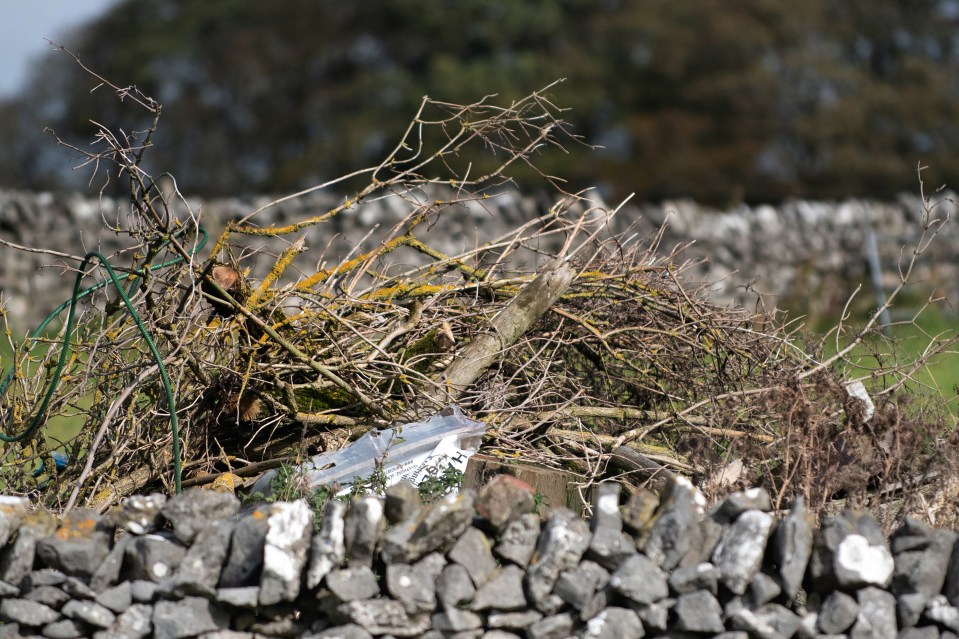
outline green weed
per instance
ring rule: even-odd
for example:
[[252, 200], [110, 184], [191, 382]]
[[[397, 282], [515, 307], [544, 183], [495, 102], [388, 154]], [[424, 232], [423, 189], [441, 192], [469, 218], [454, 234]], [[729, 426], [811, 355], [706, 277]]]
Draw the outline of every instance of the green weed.
[[315, 533], [319, 531], [322, 521], [322, 514], [327, 503], [335, 493], [330, 486], [322, 486], [316, 489], [311, 489], [309, 478], [300, 466], [284, 462], [277, 470], [277, 475], [270, 481], [271, 495], [266, 495], [261, 492], [252, 493], [241, 498], [247, 503], [270, 503], [294, 501], [301, 498], [305, 500], [313, 513], [313, 525]]
[[419, 492], [421, 499], [425, 502], [429, 503], [458, 489], [462, 486], [465, 476], [463, 472], [449, 464], [446, 469], [439, 475], [426, 478], [419, 484]]

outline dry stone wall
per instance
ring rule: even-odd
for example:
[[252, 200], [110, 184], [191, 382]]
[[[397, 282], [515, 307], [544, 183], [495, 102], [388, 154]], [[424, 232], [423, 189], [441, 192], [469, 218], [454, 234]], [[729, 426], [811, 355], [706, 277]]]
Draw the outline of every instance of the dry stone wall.
[[104, 516], [75, 509], [58, 522], [46, 511], [29, 511], [23, 498], [0, 499], [0, 637], [218, 639], [297, 637], [357, 639], [392, 637], [515, 639], [682, 637], [764, 638], [813, 637], [955, 637], [959, 629], [959, 552], [956, 534], [909, 520], [887, 541], [871, 516], [849, 511], [812, 530], [800, 500], [782, 518], [771, 514], [769, 495], [758, 489], [735, 494], [709, 509], [695, 488], [683, 479], [670, 484], [658, 498], [642, 493], [623, 501], [618, 483], [598, 485], [589, 522], [562, 507], [538, 516], [529, 487], [503, 474], [476, 492], [467, 490], [424, 506], [411, 483], [394, 486], [385, 495], [328, 502], [315, 529], [312, 510], [302, 501], [242, 506], [231, 494], [194, 489], [170, 499], [157, 495], [127, 498], [119, 509]]
[[[861, 200], [837, 202], [789, 201], [777, 206], [740, 207], [721, 212], [683, 201], [623, 208], [608, 230], [640, 238], [649, 236], [664, 223], [669, 224], [662, 243], [667, 247], [692, 242], [685, 253], [688, 258], [709, 260], [688, 271], [689, 278], [712, 283], [711, 294], [717, 302], [755, 303], [757, 294], [744, 288], [748, 282], [771, 304], [782, 298], [835, 307], [859, 282], [868, 282], [864, 253], [868, 229], [875, 230], [887, 287], [895, 284], [904, 249], [917, 240], [923, 208], [920, 198], [906, 195], [897, 201], [883, 203]], [[127, 239], [107, 229], [122, 219], [123, 203], [109, 198], [91, 199], [75, 194], [34, 193], [0, 190], [0, 238], [20, 245], [78, 255], [95, 248], [108, 255], [127, 246]], [[35, 323], [68, 297], [74, 278], [56, 257], [0, 247], [0, 288], [11, 322]], [[549, 210], [552, 201], [505, 191], [479, 202], [455, 206], [438, 224], [422, 230], [431, 246], [453, 253], [498, 236]], [[305, 266], [340, 257], [363, 242], [374, 242], [411, 211], [409, 205], [397, 196], [367, 202], [305, 233], [308, 251], [299, 257]], [[926, 289], [935, 289], [957, 302], [959, 296], [959, 230], [950, 223], [926, 254], [913, 278]], [[229, 220], [237, 219], [271, 201], [267, 196], [189, 202], [193, 211], [214, 234]], [[256, 216], [255, 221], [264, 226], [303, 219], [335, 206], [339, 199], [319, 192], [280, 204]], [[277, 252], [286, 245], [250, 239], [249, 247]], [[254, 266], [254, 275], [270, 265], [271, 259], [267, 255]], [[955, 215], [952, 205], [937, 209], [938, 216]], [[531, 253], [529, 266], [535, 266], [536, 255]], [[186, 207], [180, 206], [179, 215], [188, 215]]]

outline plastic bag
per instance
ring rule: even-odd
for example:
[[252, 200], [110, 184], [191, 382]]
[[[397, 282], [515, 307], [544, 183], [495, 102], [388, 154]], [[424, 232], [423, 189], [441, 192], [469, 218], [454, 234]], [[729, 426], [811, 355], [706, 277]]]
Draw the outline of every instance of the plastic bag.
[[[338, 494], [348, 493], [354, 480], [369, 478], [381, 460], [387, 487], [405, 479], [418, 486], [424, 479], [440, 476], [449, 466], [465, 472], [468, 460], [479, 448], [486, 429], [485, 424], [466, 418], [458, 406], [451, 406], [421, 422], [408, 423], [398, 427], [369, 431], [359, 439], [339, 450], [318, 454], [302, 465], [301, 470], [314, 489], [335, 483], [342, 487]], [[278, 472], [273, 470], [261, 475], [250, 491], [268, 496], [272, 493], [271, 482]]]

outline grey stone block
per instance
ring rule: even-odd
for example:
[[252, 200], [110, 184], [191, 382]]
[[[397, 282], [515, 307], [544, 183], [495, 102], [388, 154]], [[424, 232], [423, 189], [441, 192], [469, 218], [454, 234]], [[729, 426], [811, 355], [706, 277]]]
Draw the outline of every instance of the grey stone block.
[[640, 549], [655, 563], [663, 569], [668, 571], [679, 565], [691, 550], [700, 551], [703, 539], [702, 519], [705, 513], [705, 500], [696, 488], [685, 478], [675, 477], [668, 483], [662, 492], [659, 505], [653, 517], [645, 543]]
[[849, 634], [851, 638], [860, 639], [891, 639], [897, 636], [896, 609], [896, 602], [893, 595], [876, 587], [867, 587], [857, 591], [857, 598], [859, 605], [859, 612], [856, 620]]
[[152, 616], [153, 635], [155, 639], [184, 639], [228, 627], [230, 618], [225, 612], [204, 598], [194, 597], [186, 597], [181, 600], [175, 601], [159, 601], [154, 605]]
[[815, 536], [808, 567], [809, 585], [816, 592], [830, 592], [838, 588], [848, 589], [866, 585], [886, 586], [893, 577], [894, 561], [881, 530], [873, 518], [867, 514], [857, 513], [847, 510], [840, 515], [824, 522]]
[[859, 610], [859, 605], [855, 598], [845, 593], [837, 591], [830, 594], [823, 602], [818, 615], [817, 626], [823, 634], [839, 634], [850, 628], [858, 616]]
[[527, 639], [562, 639], [569, 636], [573, 630], [574, 620], [570, 614], [566, 613], [554, 615], [545, 617], [530, 625], [526, 630], [526, 635]]
[[121, 578], [121, 573], [128, 546], [132, 539], [132, 535], [124, 535], [117, 540], [107, 555], [93, 573], [90, 579], [90, 586], [95, 592], [100, 592], [117, 583]]
[[669, 586], [675, 594], [682, 594], [705, 589], [715, 595], [718, 591], [719, 570], [712, 563], [705, 562], [688, 566], [681, 566], [672, 571], [668, 578]]
[[929, 597], [918, 593], [908, 593], [899, 596], [897, 599], [897, 617], [901, 628], [907, 628], [917, 626], [921, 617], [929, 600]]
[[561, 571], [576, 567], [589, 546], [591, 535], [587, 524], [566, 508], [553, 510], [547, 523], [543, 530], [537, 543], [536, 551], [526, 574], [525, 587], [527, 595], [532, 603], [543, 612], [550, 612], [543, 606], [551, 593]]
[[309, 635], [307, 639], [372, 639], [372, 635], [362, 627], [356, 624], [346, 624], [348, 625], [339, 626], [322, 631], [318, 633]]
[[739, 595], [744, 594], [750, 582], [761, 566], [767, 541], [772, 531], [775, 519], [767, 513], [756, 510], [750, 510], [743, 513], [725, 530], [721, 539], [714, 551], [712, 559], [720, 573], [720, 581], [732, 592]]
[[115, 526], [136, 535], [146, 534], [154, 531], [160, 522], [161, 513], [167, 502], [167, 496], [162, 494], [153, 494], [149, 495], [136, 495], [123, 498], [119, 507], [110, 512], [111, 523]]
[[649, 490], [642, 489], [630, 495], [626, 502], [621, 509], [621, 515], [625, 529], [629, 531], [639, 538], [636, 540], [645, 542], [644, 534], [649, 528], [659, 504], [659, 497]]
[[959, 608], [950, 605], [946, 597], [938, 595], [929, 600], [924, 615], [926, 619], [934, 622], [941, 627], [954, 632], [959, 632]]
[[935, 626], [923, 626], [904, 629], [898, 633], [898, 639], [940, 639], [940, 634], [939, 629]]
[[606, 586], [610, 579], [610, 575], [604, 568], [592, 561], [584, 560], [574, 569], [561, 572], [553, 591], [574, 608], [579, 611], [583, 609], [597, 590]]
[[387, 531], [381, 542], [382, 551], [381, 556], [386, 563], [412, 563], [430, 552], [448, 549], [470, 525], [474, 516], [474, 497], [471, 491], [466, 490], [456, 494], [444, 497], [423, 509], [414, 519], [397, 525]]
[[383, 499], [377, 495], [368, 494], [353, 498], [345, 518], [344, 536], [348, 563], [352, 566], [371, 566], [375, 549], [384, 529], [386, 523]]
[[722, 608], [713, 594], [705, 590], [701, 590], [680, 595], [677, 599], [673, 610], [677, 620], [677, 630], [705, 633], [716, 633], [723, 632], [725, 628], [722, 617]]
[[270, 510], [267, 522], [268, 528], [264, 543], [264, 557], [260, 583], [260, 604], [266, 606], [295, 600], [299, 593], [302, 573], [307, 561], [307, 554], [311, 544], [313, 521], [313, 513], [305, 500], [300, 499], [294, 502], [274, 504]]
[[27, 514], [23, 516], [14, 541], [3, 548], [0, 552], [0, 580], [13, 584], [17, 584], [32, 571], [35, 562], [37, 546], [39, 540], [49, 537], [57, 527], [57, 522], [49, 512], [44, 510], [39, 510]]
[[722, 524], [731, 524], [743, 513], [749, 510], [759, 510], [768, 513], [772, 508], [771, 498], [764, 488], [752, 488], [747, 490], [730, 494], [712, 509], [710, 515]]
[[436, 586], [437, 597], [445, 610], [455, 608], [462, 604], [471, 602], [476, 592], [475, 587], [466, 569], [456, 563], [445, 566], [437, 579]]
[[[933, 530], [920, 522], [909, 518], [891, 539], [891, 545], [894, 556], [894, 574], [890, 590], [896, 596], [908, 593], [919, 593], [929, 597], [945, 592], [947, 598], [955, 588], [954, 583], [944, 587], [949, 570], [957, 537], [956, 533], [946, 530]], [[959, 601], [950, 603], [957, 605]]]
[[130, 581], [131, 587], [131, 593], [134, 601], [138, 603], [151, 603], [156, 595], [157, 588], [157, 584], [151, 581], [134, 579]]
[[30, 627], [39, 627], [56, 621], [61, 618], [60, 613], [50, 607], [40, 603], [23, 599], [8, 598], [0, 601], [0, 620]]
[[408, 615], [403, 607], [399, 602], [388, 599], [371, 599], [354, 601], [342, 604], [336, 610], [352, 622], [362, 627], [373, 635], [382, 635], [391, 634], [398, 637], [407, 637], [420, 635], [428, 630], [430, 626], [430, 618], [428, 614], [424, 613]]
[[483, 618], [472, 612], [455, 608], [450, 608], [440, 613], [433, 614], [431, 618], [432, 627], [435, 629], [445, 633], [456, 633], [460, 632], [481, 629], [483, 622]]
[[51, 623], [43, 627], [41, 634], [49, 639], [76, 639], [89, 635], [87, 626], [71, 619], [62, 619], [62, 620]]
[[268, 526], [269, 509], [265, 506], [260, 506], [250, 511], [244, 512], [233, 526], [229, 552], [220, 574], [218, 586], [224, 588], [250, 586], [259, 586], [262, 568], [265, 542]]
[[158, 583], [171, 578], [182, 560], [186, 552], [186, 548], [166, 538], [153, 534], [133, 538], [126, 548], [126, 567], [125, 576], [129, 579], [141, 579], [148, 580]]
[[15, 496], [0, 496], [0, 548], [6, 545], [11, 536], [18, 530], [23, 519], [29, 510], [30, 504], [29, 500], [23, 497]]
[[762, 572], [758, 572], [753, 577], [743, 598], [745, 605], [751, 609], [755, 609], [776, 599], [781, 594], [782, 590], [777, 581], [772, 577]]
[[75, 577], [68, 576], [60, 586], [66, 593], [75, 599], [94, 599], [96, 594], [87, 584]]
[[333, 571], [326, 576], [326, 586], [341, 603], [356, 600], [369, 599], [381, 593], [376, 576], [370, 568], [365, 566]]
[[532, 513], [528, 513], [506, 523], [498, 542], [494, 549], [496, 555], [523, 568], [527, 567], [536, 547], [541, 530], [540, 518]]
[[667, 597], [669, 593], [665, 574], [649, 559], [643, 555], [638, 554], [631, 557], [618, 569], [611, 575], [610, 584], [615, 590], [633, 602], [639, 604], [650, 604]]
[[173, 589], [185, 595], [194, 594], [208, 595], [214, 591], [220, 580], [221, 573], [229, 552], [230, 539], [234, 528], [233, 522], [223, 521], [217, 525], [208, 527], [200, 531], [176, 568], [172, 578]]
[[63, 606], [61, 611], [66, 617], [89, 624], [89, 625], [101, 628], [107, 628], [111, 626], [116, 619], [116, 615], [106, 607], [93, 601], [72, 600]]
[[190, 488], [168, 500], [161, 510], [162, 516], [172, 523], [175, 536], [183, 543], [188, 545], [192, 543], [200, 531], [236, 514], [239, 508], [239, 500], [231, 494], [195, 488]]
[[414, 518], [423, 507], [423, 503], [420, 497], [418, 488], [406, 479], [387, 488], [385, 492], [385, 516], [389, 524], [394, 524]]
[[471, 610], [480, 611], [491, 609], [501, 611], [519, 611], [528, 605], [524, 592], [523, 585], [524, 571], [516, 565], [507, 565], [498, 569], [483, 587], [479, 588], [472, 599]]
[[435, 595], [437, 574], [431, 574], [424, 570], [408, 564], [391, 564], [386, 567], [386, 584], [387, 590], [392, 597], [403, 604], [408, 613], [425, 612], [434, 612], [437, 604]]
[[754, 611], [742, 608], [730, 615], [728, 621], [734, 630], [742, 630], [755, 637], [766, 637], [773, 639], [780, 637], [792, 637], [801, 625], [801, 619], [791, 611], [778, 604], [768, 604]]
[[794, 501], [788, 515], [779, 523], [774, 534], [769, 551], [774, 564], [779, 567], [777, 577], [785, 595], [789, 600], [794, 599], [801, 586], [812, 550], [813, 533], [806, 512], [803, 498], [799, 496]]
[[535, 610], [524, 610], [526, 611], [508, 612], [500, 612], [490, 613], [487, 617], [487, 627], [493, 628], [524, 629], [543, 618], [543, 614]]
[[63, 572], [52, 568], [43, 568], [30, 572], [22, 581], [23, 588], [28, 591], [41, 586], [58, 586], [62, 584], [66, 581], [67, 577]]
[[97, 595], [95, 599], [96, 603], [100, 604], [115, 613], [121, 613], [133, 604], [132, 587], [130, 582], [123, 582], [113, 587], [105, 590]]
[[473, 581], [474, 585], [478, 588], [484, 585], [498, 565], [492, 554], [491, 545], [488, 539], [480, 530], [472, 526], [467, 528], [454, 544], [447, 554], [449, 560], [462, 566], [466, 569]]
[[[436, 590], [438, 578], [447, 564], [446, 558], [442, 554], [434, 552], [425, 556], [413, 565], [410, 576], [412, 580], [412, 589], [407, 589], [402, 597], [393, 595], [407, 606], [409, 613], [420, 612], [433, 612], [436, 607]], [[404, 580], [400, 576], [400, 588]], [[389, 576], [389, 566], [387, 566], [387, 573]], [[410, 597], [409, 601], [405, 597]]]
[[587, 626], [582, 636], [589, 639], [641, 639], [645, 634], [642, 622], [636, 612], [628, 608], [614, 607], [608, 607], [587, 622]]
[[215, 598], [216, 601], [233, 607], [253, 609], [258, 605], [260, 589], [259, 586], [248, 586], [244, 587], [222, 588], [216, 589]]
[[68, 602], [71, 598], [63, 589], [55, 586], [40, 586], [30, 590], [21, 596], [24, 599], [38, 602], [57, 610], [61, 609], [64, 604]]
[[318, 587], [329, 572], [340, 567], [345, 557], [345, 519], [346, 505], [341, 501], [334, 499], [327, 502], [324, 508], [320, 531], [311, 540], [310, 561], [306, 577], [306, 587], [313, 590]]

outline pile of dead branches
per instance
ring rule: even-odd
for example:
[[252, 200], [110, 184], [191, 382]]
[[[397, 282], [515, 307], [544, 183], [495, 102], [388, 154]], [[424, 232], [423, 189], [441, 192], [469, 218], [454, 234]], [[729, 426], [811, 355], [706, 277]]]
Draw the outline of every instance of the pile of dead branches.
[[[130, 207], [102, 213], [109, 228], [130, 238], [128, 250], [109, 259], [130, 282], [128, 304], [108, 285], [78, 300], [73, 327], [15, 344], [14, 375], [0, 409], [7, 436], [21, 432], [36, 416], [66, 342], [65, 373], [43, 409], [43, 422], [71, 415], [76, 431], [55, 439], [42, 427], [4, 450], [3, 488], [63, 509], [84, 504], [104, 511], [128, 494], [210, 483], [223, 473], [251, 479], [270, 468], [340, 447], [369, 429], [422, 417], [453, 403], [488, 425], [485, 452], [578, 472], [584, 486], [614, 475], [637, 489], [676, 473], [695, 479], [713, 497], [744, 484], [769, 486], [783, 508], [798, 494], [819, 509], [837, 497], [882, 498], [950, 472], [949, 429], [940, 412], [906, 410], [901, 391], [916, 369], [894, 363], [868, 375], [884, 382], [869, 385], [874, 408], [851, 392], [844, 363], [875, 327], [875, 320], [852, 336], [837, 327], [837, 353], [826, 360], [777, 317], [710, 305], [702, 287], [684, 280], [681, 247], [660, 247], [657, 237], [611, 236], [607, 223], [618, 211], [564, 189], [559, 179], [540, 173], [556, 192], [555, 206], [503, 237], [463, 242], [462, 250], [444, 253], [436, 248], [445, 220], [481, 203], [516, 170], [535, 171], [544, 151], [575, 142], [545, 90], [502, 106], [490, 97], [465, 106], [425, 99], [400, 142], [381, 164], [239, 215], [203, 247], [202, 216], [174, 189], [162, 189], [141, 167], [161, 114], [159, 104], [134, 90], [98, 80], [153, 115], [150, 129], [123, 135], [102, 127], [95, 148], [71, 147], [129, 184]], [[325, 246], [308, 247], [303, 236], [379, 197], [402, 198], [409, 214], [398, 223], [337, 247], [332, 231]], [[353, 190], [339, 207], [281, 225], [259, 223], [271, 207], [319, 188]], [[486, 148], [490, 160], [484, 167], [459, 160], [472, 147]], [[928, 207], [922, 242], [928, 242], [942, 223]], [[83, 281], [108, 283], [99, 264], [91, 265]], [[152, 357], [144, 334], [151, 335], [163, 364]], [[81, 256], [56, 256], [75, 271]], [[952, 344], [940, 338], [928, 356]], [[175, 400], [172, 421], [167, 387]]]

